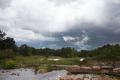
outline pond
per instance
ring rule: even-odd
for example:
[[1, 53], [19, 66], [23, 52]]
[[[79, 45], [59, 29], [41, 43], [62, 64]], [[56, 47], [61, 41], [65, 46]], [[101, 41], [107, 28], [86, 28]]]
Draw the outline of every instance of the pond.
[[35, 74], [34, 70], [32, 69], [14, 69], [12, 70], [0, 70], [0, 80], [59, 80], [59, 78], [64, 76], [67, 75], [67, 71], [63, 70], [58, 70], [46, 73], [41, 73]]

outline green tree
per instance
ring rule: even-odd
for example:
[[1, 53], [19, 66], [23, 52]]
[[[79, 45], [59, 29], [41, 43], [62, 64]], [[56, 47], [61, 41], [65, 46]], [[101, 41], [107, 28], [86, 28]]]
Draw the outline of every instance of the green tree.
[[68, 47], [66, 48], [62, 48], [60, 51], [60, 56], [63, 57], [74, 57], [76, 53], [76, 50], [73, 48]]
[[0, 51], [0, 60], [13, 59], [15, 56], [15, 54], [13, 50], [11, 49], [7, 49]]
[[6, 38], [6, 33], [0, 30], [0, 50], [9, 49], [11, 49], [15, 51], [17, 50], [17, 45], [16, 47], [15, 40], [13, 38], [7, 37]]
[[32, 54], [32, 48], [28, 46], [25, 44], [24, 44], [19, 47], [19, 51], [20, 55], [27, 56], [33, 55]]

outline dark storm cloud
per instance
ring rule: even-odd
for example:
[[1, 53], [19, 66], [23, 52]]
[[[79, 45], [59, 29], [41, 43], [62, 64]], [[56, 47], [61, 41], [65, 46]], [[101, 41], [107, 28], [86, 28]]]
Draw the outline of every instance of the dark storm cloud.
[[[85, 31], [89, 38], [89, 40], [88, 40], [86, 45], [90, 45], [88, 48], [88, 49], [92, 49], [97, 47], [100, 46], [107, 44], [117, 44], [115, 43], [120, 44], [120, 36], [119, 38], [120, 34], [120, 24], [118, 22], [111, 20], [110, 22], [104, 25], [100, 25], [99, 27], [99, 25], [95, 25], [90, 23], [85, 23], [81, 25], [75, 25], [73, 26], [78, 26], [77, 28], [73, 29], [65, 34], [69, 35], [73, 37], [77, 37], [75, 36], [81, 37], [79, 36], [83, 34], [82, 31]], [[79, 28], [79, 26], [84, 27], [81, 29]], [[84, 28], [85, 25], [87, 27]]]
[[120, 33], [115, 33], [113, 29], [105, 28], [97, 28], [95, 29], [90, 29], [93, 31], [88, 30], [88, 34], [90, 38], [89, 42], [88, 40], [88, 45], [92, 45], [92, 48], [94, 48], [98, 46], [101, 46], [105, 44], [118, 43], [120, 43], [120, 36], [119, 38]]

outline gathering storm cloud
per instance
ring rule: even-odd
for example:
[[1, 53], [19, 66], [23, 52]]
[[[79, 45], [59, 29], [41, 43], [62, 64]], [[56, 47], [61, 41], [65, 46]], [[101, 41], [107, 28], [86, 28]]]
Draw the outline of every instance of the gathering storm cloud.
[[92, 49], [105, 44], [113, 44], [120, 43], [120, 0], [0, 0], [0, 28], [8, 34], [8, 36], [13, 37], [17, 43], [19, 45], [24, 43], [37, 48], [43, 48], [45, 47], [52, 48], [73, 47], [78, 50], [85, 49]]

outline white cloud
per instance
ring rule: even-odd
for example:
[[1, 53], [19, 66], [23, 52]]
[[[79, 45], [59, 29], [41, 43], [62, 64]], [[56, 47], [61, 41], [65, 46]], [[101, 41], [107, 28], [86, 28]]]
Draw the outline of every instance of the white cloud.
[[[64, 5], [64, 1], [61, 1], [61, 3], [59, 6], [55, 1], [47, 0], [12, 0], [10, 7], [6, 8], [7, 9], [1, 11], [2, 13], [0, 17], [0, 18], [3, 17], [5, 19], [9, 20], [8, 23], [9, 23], [11, 27], [22, 28], [26, 28], [34, 30], [38, 30], [40, 32], [63, 32], [73, 28], [73, 27], [67, 25], [70, 25], [75, 24], [76, 20], [79, 20], [79, 23], [86, 22], [94, 22], [92, 23], [98, 24], [102, 23], [105, 19], [104, 8], [104, 0], [74, 0], [76, 1], [70, 0], [72, 2], [68, 3], [70, 1], [68, 0]], [[6, 22], [7, 24], [7, 21]]]
[[83, 33], [79, 40], [78, 39], [75, 43], [74, 41], [74, 45], [79, 47], [80, 50], [89, 48], [91, 46], [87, 45], [87, 43], [90, 39], [86, 32], [84, 30]]
[[80, 50], [89, 48], [90, 46], [87, 45], [87, 43], [90, 39], [86, 32], [87, 31], [82, 31], [82, 35], [80, 36], [75, 37], [73, 36], [63, 36], [63, 40], [64, 40], [66, 44], [67, 42], [70, 46], [70, 44], [75, 46], [79, 48], [77, 49], [81, 49]]
[[[109, 7], [108, 3], [114, 3], [119, 4], [120, 2], [119, 0], [88, 0], [90, 1], [86, 0], [12, 0], [12, 1], [9, 6], [10, 7], [4, 8], [5, 9], [0, 8], [0, 24], [1, 28], [5, 29], [9, 36], [13, 37], [14, 38], [18, 41], [36, 40], [45, 41], [52, 41], [57, 40], [56, 38], [52, 36], [52, 34], [61, 32], [66, 32], [76, 28], [79, 28], [79, 30], [82, 30], [82, 27], [87, 28], [91, 27], [89, 26], [80, 26], [84, 23], [92, 23], [101, 27], [100, 25], [103, 25], [110, 20], [116, 19], [116, 17], [112, 15], [111, 14], [107, 8]], [[89, 39], [89, 36], [83, 34], [82, 38], [78, 36], [79, 37], [69, 36], [63, 36], [64, 41], [77, 41], [73, 43], [73, 45], [80, 46], [87, 46], [86, 44]], [[80, 25], [78, 26], [74, 26], [76, 23]], [[119, 17], [118, 20], [116, 21], [119, 21]]]
[[76, 37], [68, 36], [63, 36], [63, 39], [66, 43], [68, 41], [72, 41], [76, 40]]
[[82, 44], [83, 45], [87, 43], [89, 39], [90, 38], [86, 35], [82, 35], [82, 40], [79, 40], [74, 43], [74, 45], [80, 46]]
[[[34, 32], [27, 30], [16, 29], [12, 29], [12, 30], [7, 32], [8, 34], [8, 36], [14, 37], [16, 41], [29, 41], [34, 40], [47, 41], [53, 41], [56, 39], [51, 37], [40, 35], [42, 34], [35, 34]], [[17, 34], [17, 35], [16, 36], [16, 34]]]

